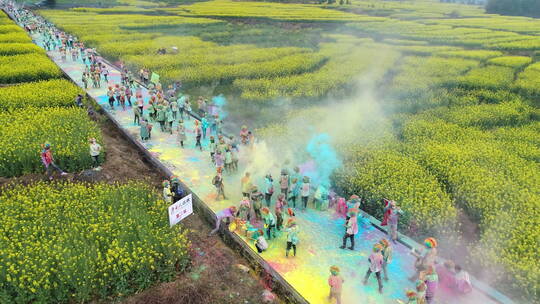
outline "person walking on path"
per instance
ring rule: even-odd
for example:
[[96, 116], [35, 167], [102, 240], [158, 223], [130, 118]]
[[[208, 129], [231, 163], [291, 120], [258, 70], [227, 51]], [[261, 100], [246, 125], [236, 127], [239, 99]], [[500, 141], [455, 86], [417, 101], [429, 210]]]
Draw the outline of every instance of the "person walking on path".
[[383, 293], [383, 286], [381, 278], [381, 275], [383, 260], [384, 259], [381, 253], [383, 247], [379, 244], [374, 244], [373, 251], [369, 257], [368, 260], [370, 264], [363, 281], [363, 284], [366, 285], [371, 273], [375, 273], [378, 284], [379, 289], [379, 293]]
[[292, 202], [292, 206], [295, 210], [296, 208], [296, 201], [300, 194], [300, 188], [301, 188], [300, 184], [296, 178], [293, 178], [291, 182], [291, 183], [288, 200]]
[[223, 198], [223, 200], [226, 200], [226, 197], [224, 191], [224, 184], [222, 174], [222, 168], [217, 168], [217, 171], [215, 176], [214, 177], [212, 182], [215, 187], [216, 187], [217, 193], [216, 200], [218, 200], [220, 196], [220, 194]]
[[270, 207], [271, 203], [271, 198], [273, 194], [274, 191], [273, 182], [272, 176], [269, 174], [268, 173], [265, 177], [265, 202], [267, 207]]
[[237, 209], [234, 205], [224, 209], [220, 211], [216, 214], [216, 225], [214, 229], [209, 233], [209, 237], [213, 235], [219, 230], [221, 223], [225, 218], [227, 222], [227, 225], [234, 220], [234, 217], [237, 211]]
[[390, 243], [387, 239], [383, 239], [379, 242], [382, 246], [383, 263], [382, 268], [385, 282], [389, 280], [388, 276], [388, 272], [387, 270], [388, 264], [390, 264], [392, 260], [393, 249], [391, 244]]
[[280, 232], [283, 224], [283, 210], [287, 204], [285, 199], [285, 195], [283, 194], [279, 194], [275, 206], [275, 210], [277, 221], [276, 229]]
[[299, 240], [298, 235], [298, 227], [296, 223], [292, 222], [286, 229], [287, 235], [286, 256], [287, 257], [289, 256], [289, 252], [292, 247], [293, 251], [293, 255], [295, 258], [297, 249], [296, 247], [297, 245]]
[[173, 129], [172, 131], [174, 119], [173, 113], [170, 107], [168, 107], [166, 113], [166, 124], [167, 122], [166, 128], [170, 133], [171, 134], [173, 133]]
[[140, 123], [140, 119], [141, 115], [140, 108], [138, 107], [133, 107], [134, 120], [134, 124], [137, 125], [141, 124]]
[[46, 169], [46, 172], [50, 181], [51, 180], [53, 179], [52, 173], [52, 169], [54, 169], [60, 172], [61, 176], [67, 175], [68, 174], [61, 169], [55, 164], [53, 154], [51, 149], [51, 145], [48, 143], [42, 144], [41, 159]]
[[141, 140], [144, 141], [148, 140], [149, 138], [149, 129], [147, 120], [143, 118], [140, 123], [140, 132]]
[[199, 125], [199, 121], [195, 121], [195, 128], [196, 142], [195, 147], [199, 147], [200, 151], [202, 151], [202, 146], [201, 141], [202, 133], [201, 129]]
[[385, 200], [385, 205], [383, 221], [381, 222], [381, 226], [388, 226], [387, 233], [391, 238], [393, 243], [397, 243], [398, 235], [398, 225], [399, 217], [403, 212], [397, 205], [395, 201]]
[[266, 229], [267, 235], [268, 240], [271, 240], [273, 236], [274, 238], [275, 236], [275, 231], [276, 221], [274, 216], [267, 207], [263, 207], [265, 208], [262, 208], [262, 216], [264, 224], [264, 228]]
[[328, 285], [329, 283], [330, 289], [329, 300], [335, 299], [336, 300], [336, 304], [341, 304], [341, 300], [342, 286], [344, 282], [343, 278], [339, 275], [340, 270], [339, 267], [335, 266], [331, 266], [330, 268], [330, 272], [331, 274], [328, 280]]
[[286, 169], [282, 169], [280, 179], [280, 189], [281, 193], [285, 195], [286, 198], [288, 196], [288, 192], [290, 185], [290, 178], [288, 173]]
[[92, 157], [93, 161], [94, 168], [97, 170], [99, 170], [101, 169], [100, 165], [99, 158], [102, 148], [100, 144], [98, 143], [97, 142], [95, 138], [91, 138], [90, 141], [90, 147], [89, 145], [90, 151], [90, 156]]
[[186, 132], [185, 127], [183, 121], [181, 121], [178, 123], [177, 130], [177, 134], [178, 132], [177, 139], [179, 142], [181, 147], [183, 148], [184, 146], [184, 140], [185, 142], [187, 138], [186, 136]]
[[308, 209], [307, 208], [308, 199], [310, 194], [310, 182], [309, 177], [305, 176], [304, 175], [303, 180], [301, 187], [301, 195], [303, 211], [304, 210]]
[[345, 228], [345, 234], [343, 238], [343, 243], [341, 247], [340, 248], [345, 250], [348, 238], [351, 242], [351, 246], [347, 248], [354, 251], [355, 243], [355, 236], [358, 232], [358, 227], [357, 218], [355, 214], [354, 214], [346, 221]]
[[159, 122], [160, 126], [160, 130], [163, 132], [167, 131], [166, 130], [165, 126], [166, 116], [165, 110], [162, 105], [159, 105], [157, 109], [156, 120]]

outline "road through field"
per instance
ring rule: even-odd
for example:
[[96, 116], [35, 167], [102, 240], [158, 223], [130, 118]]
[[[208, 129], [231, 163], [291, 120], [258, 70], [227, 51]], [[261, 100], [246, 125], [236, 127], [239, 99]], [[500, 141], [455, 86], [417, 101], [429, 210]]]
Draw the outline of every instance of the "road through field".
[[[413, 283], [407, 279], [413, 272], [414, 259], [409, 253], [409, 249], [401, 244], [394, 245], [394, 258], [389, 267], [389, 281], [383, 281], [384, 287], [383, 293], [379, 294], [375, 277], [371, 277], [367, 285], [362, 285], [362, 279], [368, 267], [367, 259], [373, 245], [386, 235], [369, 224], [361, 225], [359, 233], [356, 238], [356, 247], [354, 251], [340, 249], [344, 222], [333, 210], [323, 212], [308, 208], [306, 212], [296, 211], [297, 219], [300, 229], [297, 257], [285, 258], [286, 237], [284, 233], [269, 242], [269, 249], [261, 256], [311, 303], [329, 303], [328, 299], [329, 289], [327, 281], [331, 264], [341, 267], [341, 274], [345, 281], [343, 287], [343, 303], [399, 303], [398, 299], [405, 300], [405, 290], [414, 288]], [[193, 129], [195, 119], [185, 120], [188, 140], [184, 149], [179, 146], [176, 133], [161, 132], [157, 123], [153, 123], [154, 127], [151, 140], [140, 143], [173, 172], [215, 212], [233, 204], [237, 205], [241, 198], [240, 187], [240, 178], [249, 162], [252, 151], [246, 147], [241, 147], [239, 169], [237, 173], [224, 175], [225, 181], [225, 190], [228, 200], [216, 200], [215, 188], [210, 184], [216, 168], [211, 164], [208, 148], [208, 139], [203, 141], [203, 151], [196, 150]], [[107, 84], [100, 88], [91, 88], [86, 91], [107, 111], [110, 112], [123, 128], [140, 141], [139, 131], [140, 127], [133, 122], [132, 107], [109, 109], [107, 97]], [[438, 292], [438, 303], [484, 303], [498, 303], [476, 290], [466, 296], [459, 296], [441, 287]], [[69, 55], [67, 60], [62, 60], [60, 53], [56, 50], [47, 53], [79, 86], [84, 87], [81, 80], [85, 65], [80, 59], [72, 61]], [[107, 66], [110, 72], [109, 86], [120, 82], [120, 73], [114, 66]], [[41, 36], [35, 33], [32, 37], [37, 44], [41, 46]], [[144, 88], [145, 112], [148, 105], [148, 92]], [[262, 187], [262, 176], [253, 176], [255, 181]], [[276, 167], [271, 172], [273, 176], [278, 176], [281, 169]], [[250, 245], [254, 250], [253, 242], [246, 239]], [[254, 149], [260, 147], [255, 144]]]

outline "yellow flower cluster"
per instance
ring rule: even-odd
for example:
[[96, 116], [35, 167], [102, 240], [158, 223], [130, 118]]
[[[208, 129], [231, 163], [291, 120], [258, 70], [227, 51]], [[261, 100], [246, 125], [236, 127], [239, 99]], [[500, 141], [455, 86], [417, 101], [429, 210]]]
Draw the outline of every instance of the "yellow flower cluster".
[[3, 189], [0, 195], [0, 247], [2, 251], [0, 262], [0, 298], [7, 303], [63, 303], [88, 302], [94, 299], [127, 294], [146, 288], [157, 281], [167, 281], [173, 279], [177, 270], [187, 266], [189, 242], [184, 231], [177, 227], [169, 228], [166, 212], [167, 205], [151, 188], [140, 183], [110, 184], [40, 183], [25, 187], [20, 185]]
[[53, 78], [57, 78], [62, 76], [60, 69], [48, 58], [44, 54], [34, 53], [24, 54], [9, 56], [0, 56], [0, 83], [13, 83], [33, 81], [43, 80]]
[[11, 111], [18, 108], [33, 107], [68, 107], [74, 105], [74, 99], [76, 95], [84, 93], [79, 87], [75, 85], [70, 81], [63, 79], [53, 79], [45, 81], [26, 83], [0, 88], [0, 100], [3, 100], [0, 104], [0, 109]]
[[85, 110], [77, 108], [38, 108], [30, 107], [23, 109], [19, 109], [13, 113], [5, 112], [0, 112], [0, 136], [0, 176], [16, 176], [28, 173], [45, 171], [40, 158], [41, 145], [48, 141], [51, 145], [56, 164], [66, 171], [71, 172], [91, 167], [92, 161], [89, 152], [88, 138], [96, 138], [100, 143], [101, 134], [97, 124], [89, 119]]

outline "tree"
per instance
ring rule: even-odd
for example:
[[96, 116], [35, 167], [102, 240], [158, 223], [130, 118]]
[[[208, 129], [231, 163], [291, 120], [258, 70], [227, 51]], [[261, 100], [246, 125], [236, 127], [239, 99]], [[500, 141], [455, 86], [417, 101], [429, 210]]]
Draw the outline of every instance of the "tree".
[[540, 0], [488, 0], [486, 7], [486, 11], [489, 13], [495, 13], [505, 15], [514, 15], [536, 17], [540, 17]]

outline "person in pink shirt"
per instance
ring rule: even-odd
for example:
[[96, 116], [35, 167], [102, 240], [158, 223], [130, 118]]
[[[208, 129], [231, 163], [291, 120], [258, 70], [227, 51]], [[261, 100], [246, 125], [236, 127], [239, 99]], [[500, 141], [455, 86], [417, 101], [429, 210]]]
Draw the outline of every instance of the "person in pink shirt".
[[328, 280], [328, 285], [329, 283], [330, 289], [329, 300], [336, 299], [336, 304], [341, 304], [341, 299], [342, 285], [344, 282], [343, 278], [339, 275], [340, 270], [339, 267], [335, 266], [331, 266], [330, 269], [331, 274]]
[[230, 223], [234, 218], [237, 211], [237, 209], [234, 205], [229, 207], [222, 210], [216, 214], [216, 225], [214, 229], [209, 233], [209, 235], [213, 235], [214, 234], [219, 230], [221, 223], [223, 219], [227, 219]]
[[376, 278], [378, 282], [379, 289], [379, 293], [383, 293], [383, 287], [381, 279], [381, 274], [384, 258], [381, 253], [382, 249], [382, 244], [374, 244], [373, 251], [367, 260], [370, 262], [370, 265], [364, 279], [363, 284], [366, 285], [371, 273], [375, 273]]

